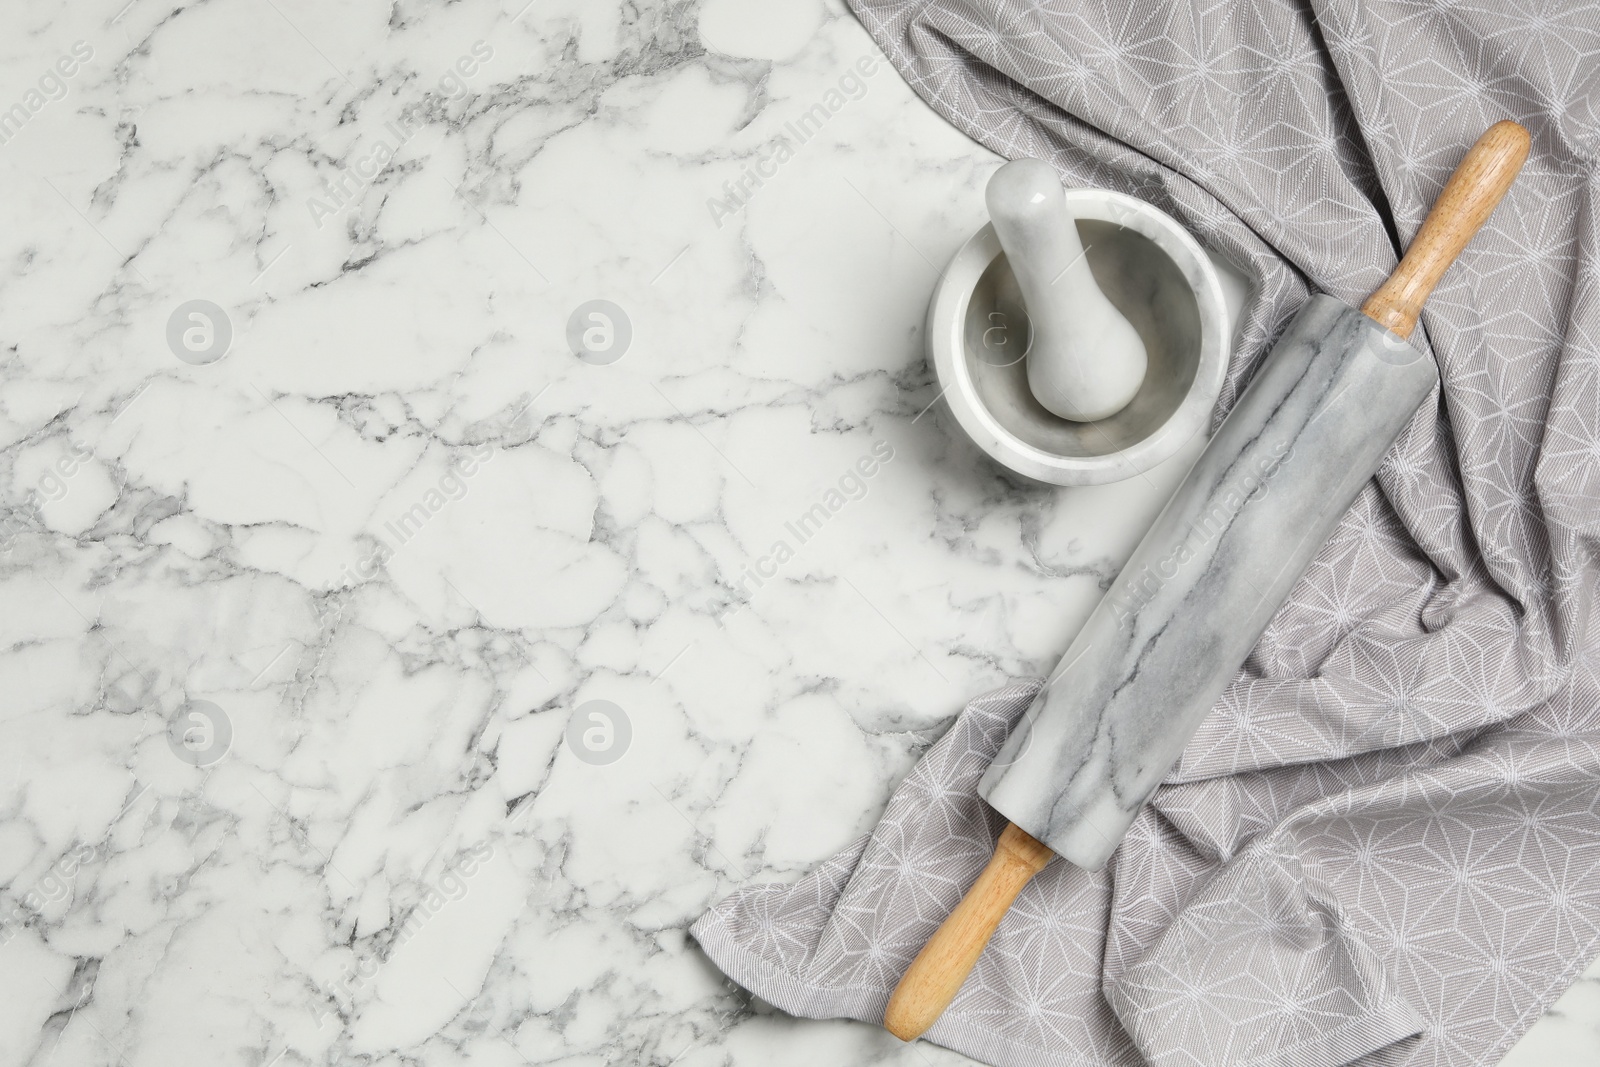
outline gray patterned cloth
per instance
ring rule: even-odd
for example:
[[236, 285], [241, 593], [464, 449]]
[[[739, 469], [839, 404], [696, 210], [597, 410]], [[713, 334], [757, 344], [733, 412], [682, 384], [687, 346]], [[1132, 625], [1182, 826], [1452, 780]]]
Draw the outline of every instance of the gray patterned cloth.
[[[1534, 150], [1513, 192], [1432, 298], [1415, 341], [1437, 358], [1443, 381], [1340, 525], [1104, 872], [1089, 874], [1057, 861], [1028, 886], [931, 1039], [996, 1065], [1492, 1064], [1600, 949], [1600, 677], [1588, 612], [1600, 570], [1600, 310], [1596, 160], [1600, 145], [1600, 11], [1541, 0], [913, 0], [853, 0], [860, 18], [911, 84], [951, 122], [1004, 156], [1049, 158], [1069, 184], [1113, 187], [1156, 203], [1255, 279], [1220, 414], [1311, 289], [1357, 303], [1383, 280], [1467, 146], [1496, 119], [1514, 117], [1532, 130]], [[1036, 689], [1019, 682], [972, 703], [896, 792], [875, 832], [794, 885], [747, 887], [717, 905], [692, 931], [714, 962], [758, 995], [795, 1015], [878, 1020], [898, 976], [985, 863], [1002, 822], [973, 792], [978, 776]]]

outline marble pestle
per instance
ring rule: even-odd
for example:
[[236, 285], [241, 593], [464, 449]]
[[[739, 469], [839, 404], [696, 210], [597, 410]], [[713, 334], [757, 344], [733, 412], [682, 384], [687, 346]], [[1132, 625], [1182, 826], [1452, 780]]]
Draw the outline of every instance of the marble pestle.
[[1053, 168], [1039, 159], [1018, 159], [1000, 167], [986, 187], [986, 201], [993, 225], [1019, 286], [1032, 328], [1026, 368], [1031, 392], [1048, 411], [1069, 421], [1088, 422], [1108, 417], [1125, 407], [1138, 391], [1148, 366], [1145, 346], [1133, 326], [1102, 293], [1090, 269], [1074, 218], [1067, 211], [1063, 188]]

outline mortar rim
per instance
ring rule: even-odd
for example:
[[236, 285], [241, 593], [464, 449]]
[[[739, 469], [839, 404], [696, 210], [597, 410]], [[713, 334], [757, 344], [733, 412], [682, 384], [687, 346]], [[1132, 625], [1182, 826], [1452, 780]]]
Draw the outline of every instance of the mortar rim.
[[1110, 190], [1083, 188], [1064, 190], [1068, 207], [1077, 218], [1108, 222], [1131, 229], [1150, 240], [1191, 282], [1200, 320], [1200, 350], [1193, 384], [1171, 415], [1134, 444], [1097, 457], [1065, 456], [1045, 451], [1022, 440], [1000, 423], [980, 400], [964, 359], [963, 329], [971, 297], [980, 277], [1003, 252], [991, 223], [985, 223], [954, 254], [934, 289], [927, 316], [927, 342], [945, 401], [968, 437], [996, 462], [1025, 477], [1055, 485], [1093, 485], [1118, 481], [1143, 473], [1174, 454], [1205, 425], [1225, 379], [1229, 352], [1228, 319], [1221, 283], [1211, 259], [1196, 240], [1174, 218], [1140, 199]]

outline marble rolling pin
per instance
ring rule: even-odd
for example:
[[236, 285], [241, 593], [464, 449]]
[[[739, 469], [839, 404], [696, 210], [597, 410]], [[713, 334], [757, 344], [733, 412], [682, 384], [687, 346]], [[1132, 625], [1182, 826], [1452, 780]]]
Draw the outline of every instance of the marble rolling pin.
[[1103, 867], [1136, 815], [1240, 667], [1277, 608], [1438, 379], [1434, 363], [1407, 342], [1425, 298], [1509, 188], [1529, 150], [1527, 130], [1508, 120], [1489, 128], [1456, 169], [1393, 275], [1357, 311], [1326, 295], [1314, 296], [1290, 326], [1114, 582], [978, 785], [981, 795], [1009, 821], [985, 870], [907, 970], [888, 1004], [884, 1026], [905, 1041], [922, 1034], [951, 1002], [1017, 893], [1056, 854], [1089, 871]]

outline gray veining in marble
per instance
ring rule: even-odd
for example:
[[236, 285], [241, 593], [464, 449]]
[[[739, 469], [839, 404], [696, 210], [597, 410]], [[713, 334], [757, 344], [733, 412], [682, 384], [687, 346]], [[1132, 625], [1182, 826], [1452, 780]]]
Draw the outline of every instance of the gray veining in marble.
[[1265, 625], [1438, 378], [1434, 364], [1409, 344], [1342, 302], [1319, 295], [1292, 322], [1263, 368], [1148, 532], [982, 780], [980, 791], [995, 808], [1069, 860], [1091, 871], [1103, 866], [1138, 811], [1246, 658]]

